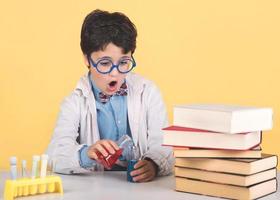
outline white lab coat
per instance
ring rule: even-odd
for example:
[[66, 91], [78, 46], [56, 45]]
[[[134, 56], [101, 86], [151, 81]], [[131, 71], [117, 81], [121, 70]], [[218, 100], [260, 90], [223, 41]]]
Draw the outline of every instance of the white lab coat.
[[[71, 174], [88, 172], [94, 169], [85, 169], [80, 167], [79, 160], [79, 150], [84, 144], [91, 145], [100, 139], [98, 127], [95, 100], [88, 78], [87, 74], [81, 78], [72, 94], [65, 98], [61, 106], [61, 110], [57, 122], [52, 139], [47, 150], [47, 154], [55, 161], [55, 171], [60, 173]], [[163, 136], [162, 129], [168, 125], [166, 109], [159, 90], [154, 83], [134, 73], [129, 73], [126, 78], [128, 89], [127, 103], [128, 109], [128, 118], [132, 136], [134, 143], [138, 145], [142, 157], [150, 157], [159, 167], [159, 171], [158, 175], [166, 175], [172, 172], [174, 160], [171, 148], [162, 146]], [[96, 165], [94, 170], [101, 170], [104, 168], [100, 165]], [[76, 138], [79, 136], [78, 129], [80, 133], [80, 144], [77, 143]]]

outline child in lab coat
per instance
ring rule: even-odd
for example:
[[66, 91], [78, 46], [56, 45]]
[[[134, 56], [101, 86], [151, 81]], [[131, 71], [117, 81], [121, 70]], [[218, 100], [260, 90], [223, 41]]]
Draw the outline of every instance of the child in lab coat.
[[[113, 154], [120, 149], [116, 142], [122, 135], [127, 135], [131, 137], [136, 147], [138, 147], [140, 156], [131, 174], [135, 182], [144, 182], [152, 180], [157, 176], [166, 175], [172, 171], [173, 163], [173, 158], [171, 148], [161, 146], [163, 137], [161, 129], [168, 126], [166, 109], [159, 90], [154, 83], [132, 72], [137, 65], [133, 55], [136, 48], [136, 42], [137, 32], [135, 26], [128, 17], [123, 14], [118, 12], [110, 13], [106, 11], [96, 10], [88, 14], [83, 23], [81, 33], [81, 40], [80, 44], [84, 57], [84, 63], [88, 68], [88, 72], [81, 78], [76, 87], [70, 96], [66, 97], [61, 106], [61, 109], [53, 135], [47, 151], [50, 156], [55, 162], [55, 172], [71, 174], [104, 169], [100, 163], [98, 155], [101, 154], [105, 157], [109, 154]], [[126, 160], [119, 159], [112, 170], [126, 170], [127, 163]]]

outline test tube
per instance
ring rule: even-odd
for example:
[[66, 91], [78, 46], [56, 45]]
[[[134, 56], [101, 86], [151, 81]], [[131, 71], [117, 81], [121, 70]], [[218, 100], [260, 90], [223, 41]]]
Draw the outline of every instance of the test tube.
[[[32, 159], [32, 165], [31, 178], [34, 179], [37, 177], [38, 177], [38, 163], [40, 159], [40, 156], [36, 155], [34, 155]], [[37, 192], [38, 186], [36, 185], [31, 185], [29, 189], [29, 193], [32, 195], [36, 194]]]
[[[50, 158], [52, 159], [49, 159], [47, 166], [47, 175], [50, 176], [54, 175], [55, 167], [55, 158]], [[47, 191], [50, 192], [54, 192], [55, 190], [55, 183], [49, 183], [47, 186]]]
[[38, 163], [40, 159], [40, 156], [36, 155], [33, 156], [32, 169], [32, 170], [31, 174], [32, 172], [31, 177], [32, 179], [36, 178], [38, 175]]
[[49, 176], [54, 175], [55, 169], [55, 159], [53, 158], [49, 158], [47, 165], [47, 175]]
[[26, 160], [22, 160], [22, 167], [21, 165], [22, 169], [22, 178], [26, 178], [27, 176], [27, 164]]
[[[47, 171], [48, 155], [44, 154], [42, 155], [41, 156], [41, 165], [40, 178], [45, 178], [46, 176]], [[39, 188], [39, 193], [45, 193], [47, 190], [47, 184], [40, 184], [38, 190]]]
[[46, 177], [47, 170], [48, 156], [49, 155], [44, 154], [42, 155], [41, 156], [41, 166], [40, 177], [42, 178]]
[[16, 180], [17, 178], [17, 158], [15, 156], [11, 156], [13, 157], [10, 157], [10, 172], [11, 178], [12, 180]]
[[[27, 162], [26, 160], [22, 160], [22, 178], [26, 178], [28, 177], [27, 172]], [[18, 192], [22, 195], [27, 196], [29, 192], [28, 186], [26, 185], [22, 187], [20, 192]]]

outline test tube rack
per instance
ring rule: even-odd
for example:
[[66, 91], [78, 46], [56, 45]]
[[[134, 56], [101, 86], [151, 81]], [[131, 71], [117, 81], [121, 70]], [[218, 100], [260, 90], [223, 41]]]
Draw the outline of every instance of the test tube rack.
[[43, 178], [33, 178], [35, 179], [29, 178], [22, 178], [14, 180], [9, 179], [5, 181], [4, 200], [14, 200], [14, 198], [18, 197], [34, 195], [42, 194], [47, 193], [58, 193], [62, 195], [63, 195], [63, 190], [61, 178], [58, 176], [47, 176]]

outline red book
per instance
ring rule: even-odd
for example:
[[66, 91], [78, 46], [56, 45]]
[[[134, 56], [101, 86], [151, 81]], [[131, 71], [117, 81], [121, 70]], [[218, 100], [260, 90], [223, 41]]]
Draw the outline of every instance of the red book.
[[261, 142], [262, 135], [261, 131], [250, 132], [244, 133], [231, 134], [216, 132], [209, 131], [184, 127], [175, 126], [171, 126], [163, 129], [164, 134], [163, 145], [172, 146], [197, 148], [214, 149], [242, 150], [248, 150], [258, 146]]

